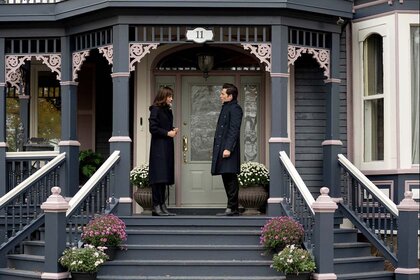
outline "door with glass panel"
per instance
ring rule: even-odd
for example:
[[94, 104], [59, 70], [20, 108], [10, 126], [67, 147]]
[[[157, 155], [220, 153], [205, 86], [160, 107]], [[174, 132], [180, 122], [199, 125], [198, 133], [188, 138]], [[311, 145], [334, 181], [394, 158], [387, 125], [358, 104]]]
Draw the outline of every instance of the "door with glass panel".
[[[218, 117], [221, 109], [220, 92], [223, 83], [235, 83], [235, 76], [225, 76], [221, 77], [210, 77], [206, 80], [201, 77], [182, 77], [182, 126], [181, 130], [182, 154], [182, 206], [226, 207], [226, 197], [221, 176], [212, 176], [210, 172], [211, 168], [212, 153], [214, 134]], [[259, 125], [257, 121], [258, 109], [258, 95], [260, 87], [260, 77], [241, 77], [241, 84], [237, 85], [240, 93], [239, 101], [244, 111], [241, 138], [241, 161], [258, 160], [258, 137]]]

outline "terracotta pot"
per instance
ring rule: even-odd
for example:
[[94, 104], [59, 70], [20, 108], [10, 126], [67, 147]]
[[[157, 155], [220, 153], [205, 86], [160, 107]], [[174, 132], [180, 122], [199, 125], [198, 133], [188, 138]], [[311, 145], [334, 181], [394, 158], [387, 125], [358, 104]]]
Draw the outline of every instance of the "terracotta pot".
[[145, 214], [146, 213], [151, 213], [152, 208], [153, 204], [152, 199], [152, 188], [150, 187], [146, 187], [142, 188], [136, 188], [138, 189], [133, 193], [134, 199], [143, 209]]
[[74, 280], [96, 280], [97, 278], [97, 274], [96, 272], [92, 273], [84, 272], [71, 272], [71, 279]]
[[245, 208], [243, 215], [257, 215], [261, 214], [259, 210], [266, 202], [268, 198], [268, 193], [263, 186], [255, 185], [257, 186], [240, 187], [239, 192], [239, 204]]

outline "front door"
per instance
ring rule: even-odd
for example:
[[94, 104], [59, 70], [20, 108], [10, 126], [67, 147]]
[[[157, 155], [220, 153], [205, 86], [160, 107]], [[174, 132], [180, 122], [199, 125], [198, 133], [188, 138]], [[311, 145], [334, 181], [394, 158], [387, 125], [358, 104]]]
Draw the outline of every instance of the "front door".
[[210, 172], [211, 168], [212, 152], [214, 134], [219, 113], [221, 109], [221, 104], [219, 96], [221, 89], [223, 83], [234, 83], [235, 79], [234, 76], [210, 77], [206, 80], [201, 77], [190, 77], [186, 76], [182, 78], [182, 117], [181, 124], [182, 166], [181, 170], [182, 176], [181, 182], [182, 188], [182, 206], [207, 207], [226, 207], [226, 196], [222, 181], [220, 176], [212, 176]]

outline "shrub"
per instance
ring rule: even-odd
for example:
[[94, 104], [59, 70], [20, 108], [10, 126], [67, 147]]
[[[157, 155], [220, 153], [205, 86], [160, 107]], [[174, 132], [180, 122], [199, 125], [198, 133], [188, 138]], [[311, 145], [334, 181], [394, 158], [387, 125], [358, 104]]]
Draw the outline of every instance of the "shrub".
[[81, 238], [84, 242], [92, 245], [97, 247], [100, 246], [118, 246], [127, 239], [126, 231], [126, 227], [125, 223], [116, 216], [112, 214], [106, 214], [98, 216], [91, 220], [89, 222], [83, 229], [82, 233]]
[[130, 182], [134, 185], [141, 188], [148, 187], [149, 185], [149, 165], [146, 163], [141, 164], [141, 165], [134, 168], [130, 172]]
[[96, 248], [92, 245], [86, 244], [84, 247], [80, 248], [75, 247], [67, 249], [63, 252], [62, 256], [58, 260], [60, 264], [70, 272], [85, 272], [90, 273], [97, 272], [99, 268], [109, 257], [103, 252], [102, 248]]
[[277, 254], [273, 255], [273, 264], [270, 266], [277, 271], [282, 272], [288, 274], [290, 273], [297, 274], [304, 272], [311, 272], [315, 271], [316, 266], [311, 254], [307, 251], [294, 245], [287, 245], [282, 251]]
[[265, 165], [260, 163], [256, 162], [249, 161], [249, 162], [242, 163], [240, 169], [240, 173], [238, 176], [239, 183], [241, 187], [246, 187], [256, 185], [267, 186], [269, 183], [269, 172]]
[[291, 218], [286, 216], [281, 216], [270, 219], [264, 226], [261, 231], [260, 242], [265, 248], [270, 249], [275, 249], [278, 247], [282, 248], [288, 245], [296, 244], [300, 245], [303, 241], [304, 231], [302, 225]]

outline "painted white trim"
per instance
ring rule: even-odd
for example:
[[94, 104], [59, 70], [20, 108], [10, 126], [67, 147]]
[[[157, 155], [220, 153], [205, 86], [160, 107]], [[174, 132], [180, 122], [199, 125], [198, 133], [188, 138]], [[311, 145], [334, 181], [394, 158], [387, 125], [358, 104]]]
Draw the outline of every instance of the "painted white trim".
[[18, 97], [20, 99], [30, 99], [30, 96], [28, 95], [23, 94], [19, 94]]
[[86, 196], [99, 181], [102, 176], [117, 162], [120, 157], [120, 151], [116, 150], [109, 157], [89, 179], [77, 193], [71, 198], [69, 202], [69, 206], [70, 206], [66, 213], [66, 217], [72, 212], [74, 208], [83, 197]]
[[420, 269], [418, 268], [396, 268], [394, 272], [396, 274], [405, 274], [409, 275], [418, 274], [420, 273]]
[[[37, 180], [52, 168], [58, 165], [61, 161], [65, 160], [66, 154], [67, 153], [61, 153], [42, 167], [37, 171], [22, 182], [10, 191], [1, 197], [0, 198], [0, 208], [1, 208], [7, 203], [16, 195], [26, 188], [28, 186], [33, 183]], [[7, 158], [7, 154], [6, 152], [6, 156]]]
[[278, 197], [270, 197], [267, 201], [268, 204], [278, 204], [283, 202], [284, 198]]
[[287, 155], [285, 151], [280, 151], [279, 154], [280, 159], [287, 170], [289, 174], [296, 186], [299, 190], [301, 194], [312, 213], [313, 214], [315, 214], [314, 210], [312, 206], [315, 201], [312, 195], [304, 182], [294, 166]]
[[112, 78], [123, 77], [128, 77], [130, 76], [130, 72], [114, 72], [116, 73], [112, 73], [111, 76]]
[[324, 146], [330, 145], [343, 146], [343, 144], [341, 140], [324, 140], [321, 145]]
[[375, 170], [365, 170], [361, 169], [362, 173], [366, 175], [385, 175], [404, 174], [416, 174], [420, 173], [420, 171], [418, 167], [417, 168], [407, 169], [389, 169], [385, 170], [381, 169]]
[[70, 273], [68, 272], [52, 273], [48, 272], [42, 272], [41, 277], [41, 279], [68, 279], [68, 278], [70, 275]]
[[119, 203], [126, 203], [131, 204], [133, 202], [132, 198], [128, 197], [120, 197], [119, 199]]
[[59, 83], [61, 84], [59, 85], [64, 86], [78, 86], [79, 82], [71, 81], [63, 81]]
[[112, 136], [109, 140], [110, 144], [112, 142], [132, 142], [131, 138], [128, 136]]
[[324, 83], [336, 83], [340, 84], [341, 83], [341, 79], [335, 78], [329, 78], [331, 79], [326, 79], [325, 78]]
[[6, 152], [6, 158], [9, 159], [50, 159], [55, 157], [59, 155], [59, 151], [30, 151], [26, 152]]
[[0, 148], [4, 148], [9, 146], [8, 145], [6, 142], [0, 142]]
[[6, 85], [6, 83], [4, 82], [0, 82], [0, 86], [5, 87]]
[[66, 140], [64, 141], [60, 141], [58, 144], [58, 146], [81, 146], [80, 142], [76, 140]]
[[279, 78], [289, 78], [290, 76], [290, 74], [288, 73], [272, 73], [274, 72], [270, 73], [271, 78], [272, 77]]
[[[372, 181], [376, 186], [381, 185], [388, 185], [389, 187], [389, 196], [388, 196], [393, 202], [394, 200], [394, 185], [394, 181], [392, 180], [376, 180]], [[377, 187], [382, 191], [383, 191], [383, 188], [381, 188]]]
[[393, 215], [398, 216], [398, 211], [397, 207], [394, 202], [390, 199], [382, 192], [359, 170], [343, 155], [339, 153], [338, 157], [339, 162], [340, 162], [345, 166], [346, 166], [349, 171], [361, 182], [368, 188], [370, 192], [374, 194], [382, 203], [386, 205]]
[[290, 138], [280, 137], [270, 137], [268, 142], [271, 143], [290, 143], [291, 141], [291, 139]]
[[313, 279], [320, 280], [336, 280], [337, 278], [336, 274], [334, 273], [323, 273], [317, 274], [319, 273], [313, 273], [312, 275]]

